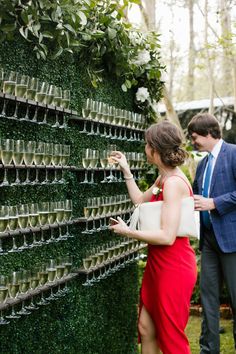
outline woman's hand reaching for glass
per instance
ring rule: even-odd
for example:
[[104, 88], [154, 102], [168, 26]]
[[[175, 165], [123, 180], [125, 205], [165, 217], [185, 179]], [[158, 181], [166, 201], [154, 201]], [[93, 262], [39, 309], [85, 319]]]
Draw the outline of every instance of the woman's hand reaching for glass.
[[130, 173], [130, 169], [126, 158], [124, 154], [122, 152], [118, 151], [113, 151], [111, 154], [111, 158], [117, 163], [118, 163], [121, 170], [125, 173]]
[[110, 226], [109, 229], [113, 231], [114, 233], [125, 236], [126, 237], [127, 237], [130, 230], [130, 229], [126, 223], [119, 217], [117, 217], [117, 221], [119, 222], [115, 224]]

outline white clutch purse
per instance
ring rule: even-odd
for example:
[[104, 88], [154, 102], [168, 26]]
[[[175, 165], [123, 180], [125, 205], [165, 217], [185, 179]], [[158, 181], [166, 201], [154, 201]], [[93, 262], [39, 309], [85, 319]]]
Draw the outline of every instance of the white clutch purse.
[[[161, 227], [160, 223], [161, 221], [161, 213], [163, 201], [158, 201], [154, 202], [149, 202], [143, 203], [137, 206], [134, 211], [131, 217], [130, 222], [130, 228], [134, 230], [151, 231], [158, 231]], [[194, 201], [193, 197], [187, 197], [182, 199], [181, 210], [181, 215], [179, 227], [177, 234], [177, 236], [184, 237], [188, 236], [190, 237], [199, 238], [199, 212], [194, 211]]]

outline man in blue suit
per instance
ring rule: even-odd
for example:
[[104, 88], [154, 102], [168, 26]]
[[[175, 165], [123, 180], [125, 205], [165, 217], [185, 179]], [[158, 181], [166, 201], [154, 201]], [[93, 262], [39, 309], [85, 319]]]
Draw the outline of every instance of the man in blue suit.
[[209, 153], [198, 165], [195, 178], [193, 185], [195, 204], [195, 209], [200, 211], [200, 235], [201, 267], [200, 280], [201, 300], [203, 308], [203, 315], [200, 342], [201, 354], [209, 353], [214, 354], [220, 354], [219, 323], [220, 292], [224, 281], [226, 285], [230, 298], [234, 323], [233, 335], [236, 344], [236, 145], [229, 144], [222, 140], [219, 124], [215, 117], [207, 113], [202, 113], [193, 117], [188, 125], [188, 133], [196, 149], [201, 152], [205, 151]]

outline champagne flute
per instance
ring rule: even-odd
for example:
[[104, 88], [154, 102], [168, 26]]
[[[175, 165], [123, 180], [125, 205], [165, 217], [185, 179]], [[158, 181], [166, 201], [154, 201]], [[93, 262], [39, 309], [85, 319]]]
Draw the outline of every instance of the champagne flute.
[[[45, 151], [43, 159], [43, 163], [46, 167], [47, 166], [52, 164], [53, 150], [53, 143], [45, 143]], [[49, 184], [50, 182], [48, 178], [48, 169], [46, 168], [45, 180], [41, 183], [44, 184]]]
[[49, 202], [40, 202], [38, 211], [39, 215], [40, 225], [43, 226], [49, 223]]
[[1, 184], [1, 186], [9, 186], [10, 184], [8, 181], [7, 175], [7, 171], [8, 171], [5, 165], [7, 165], [11, 164], [13, 156], [14, 142], [14, 140], [12, 139], [1, 139], [0, 144], [1, 142], [1, 157], [2, 163], [4, 166], [4, 175], [3, 180]]
[[89, 273], [90, 273], [89, 271], [92, 267], [92, 257], [90, 256], [85, 257], [87, 258], [83, 258], [83, 266], [86, 271], [87, 271], [86, 275], [86, 279], [85, 283], [81, 284], [84, 286], [92, 286], [92, 279], [89, 279]]
[[[52, 103], [52, 104], [56, 107], [54, 108], [59, 107], [61, 106], [62, 98], [62, 88], [57, 86], [55, 88], [54, 97]], [[55, 108], [56, 119], [55, 124], [52, 125], [52, 127], [60, 127], [58, 112]]]
[[31, 183], [34, 185], [40, 184], [39, 183], [39, 168], [38, 170], [37, 166], [43, 165], [44, 161], [45, 149], [45, 143], [40, 141], [38, 142], [36, 142], [35, 147], [34, 159], [33, 162], [36, 167], [36, 171], [35, 180]]
[[18, 74], [17, 76], [15, 88], [15, 96], [20, 97], [26, 97], [27, 90], [29, 82], [29, 77], [28, 75], [24, 75]]
[[4, 205], [2, 206], [0, 206], [0, 232], [5, 232], [7, 230], [9, 221], [9, 207]]
[[65, 235], [62, 235], [61, 224], [62, 222], [63, 224], [65, 208], [65, 204], [64, 201], [57, 201], [56, 204], [56, 208], [54, 209], [56, 213], [56, 220], [59, 226], [59, 238], [58, 236], [57, 241], [65, 240], [66, 239]]
[[25, 249], [29, 248], [29, 247], [26, 241], [26, 236], [24, 232], [24, 231], [28, 230], [29, 222], [29, 208], [28, 204], [20, 204], [17, 206], [18, 214], [18, 222], [21, 230], [23, 234], [23, 245], [20, 247], [19, 248], [20, 251]]
[[[20, 284], [21, 272], [19, 271], [13, 271], [9, 277], [8, 280], [8, 289], [9, 297], [10, 299], [14, 299], [18, 297], [19, 292], [20, 288]], [[16, 314], [15, 309], [13, 304], [11, 314], [6, 316], [7, 319], [16, 319], [21, 317], [21, 316]]]
[[66, 234], [63, 236], [67, 239], [68, 238], [73, 238], [74, 236], [69, 233], [69, 229], [68, 222], [71, 220], [72, 216], [72, 200], [70, 199], [66, 199], [65, 202], [64, 207], [65, 205], [64, 214], [64, 220], [67, 224], [66, 225]]
[[108, 146], [107, 155], [108, 163], [110, 166], [110, 175], [106, 178], [109, 180], [108, 183], [116, 182], [117, 181], [117, 177], [112, 173], [112, 168], [114, 168], [117, 163], [112, 159], [112, 153], [117, 150], [116, 147], [117, 146], [113, 144]]
[[92, 231], [88, 229], [88, 223], [91, 219], [92, 220], [91, 214], [92, 214], [93, 203], [93, 199], [92, 198], [88, 198], [87, 201], [87, 203], [85, 207], [84, 208], [84, 215], [86, 219], [86, 227], [84, 231], [81, 232], [84, 234], [91, 234], [92, 232]]
[[[24, 295], [24, 294], [28, 293], [28, 292], [30, 288], [30, 271], [23, 269], [21, 273], [21, 278], [19, 283], [20, 287], [20, 295]], [[17, 312], [17, 314], [22, 315], [28, 315], [32, 312], [27, 311], [27, 310], [25, 307], [25, 302], [23, 299], [21, 310]]]
[[24, 140], [16, 140], [15, 142], [14, 140], [13, 155], [13, 162], [15, 166], [16, 170], [16, 176], [15, 181], [11, 184], [14, 185], [19, 185], [21, 182], [19, 175], [19, 170], [17, 167], [17, 166], [21, 166], [23, 164], [24, 152], [25, 147], [24, 146]]
[[88, 167], [90, 170], [91, 168], [91, 179], [89, 183], [92, 184], [96, 183], [94, 181], [94, 168], [96, 168], [98, 164], [99, 160], [99, 151], [97, 150], [91, 150], [90, 163]]
[[84, 184], [85, 184], [89, 183], [88, 178], [88, 170], [90, 163], [91, 153], [91, 149], [87, 148], [85, 150], [85, 147], [82, 151], [82, 164], [85, 170], [85, 176], [83, 181], [79, 183]]
[[70, 101], [70, 90], [65, 89], [67, 90], [62, 90], [62, 92], [61, 107], [62, 107], [66, 109], [70, 108], [69, 107]]
[[48, 105], [52, 105], [55, 94], [56, 86], [54, 85], [50, 85], [47, 93], [45, 97], [45, 103]]
[[17, 230], [18, 226], [19, 228], [18, 221], [18, 210], [16, 205], [14, 206], [10, 206], [8, 207], [9, 213], [9, 218], [8, 225], [9, 231], [13, 231]]
[[[62, 151], [62, 144], [53, 144], [53, 148], [52, 163], [53, 166], [57, 166], [61, 165]], [[59, 183], [59, 181], [57, 177], [57, 169], [55, 168], [54, 174], [54, 178], [52, 182], [50, 183], [55, 184]]]
[[37, 90], [38, 90], [39, 83], [39, 79], [34, 77], [31, 77], [29, 80], [29, 82], [26, 93], [26, 96], [28, 100], [35, 100]]
[[93, 101], [92, 99], [91, 103], [92, 105], [90, 113], [91, 124], [90, 133], [89, 131], [88, 135], [96, 135], [96, 134], [93, 128], [94, 126], [94, 122], [98, 112], [98, 108], [99, 102], [97, 101]]
[[80, 133], [85, 134], [87, 134], [88, 133], [87, 128], [87, 123], [90, 118], [91, 120], [90, 114], [92, 107], [92, 100], [91, 98], [87, 98], [84, 104], [83, 103], [82, 112], [82, 117], [87, 119], [84, 120], [84, 126], [82, 131], [80, 131]]
[[[41, 103], [45, 103], [45, 100], [48, 93], [49, 88], [49, 84], [46, 82], [39, 82], [38, 88], [36, 92], [35, 99], [37, 102]], [[38, 124], [47, 124], [47, 120], [48, 108], [46, 108], [43, 119], [42, 121], [38, 122]], [[33, 120], [34, 122], [37, 121], [38, 109], [38, 105], [35, 112], [36, 116], [34, 116]]]
[[[8, 286], [7, 288], [8, 281], [8, 277], [4, 275], [0, 275], [0, 304], [6, 303], [5, 302], [8, 296]], [[0, 321], [0, 325], [4, 325], [9, 324], [9, 321], [5, 320], [3, 316], [3, 312], [1, 309]]]
[[[29, 290], [35, 290], [39, 285], [39, 269], [36, 265], [30, 272], [30, 285]], [[39, 308], [34, 304], [33, 296], [32, 295], [30, 304], [27, 306], [26, 307], [27, 310], [35, 310]]]
[[[33, 165], [34, 159], [35, 150], [36, 142], [34, 141], [25, 141], [24, 148], [24, 162], [27, 168], [27, 166], [29, 166]], [[22, 183], [23, 185], [32, 184], [32, 183], [30, 180], [30, 170], [28, 167], [26, 173], [26, 178], [24, 182]]]
[[[47, 263], [46, 269], [48, 273], [48, 280], [47, 282], [49, 285], [55, 281], [57, 274], [57, 263], [56, 259], [49, 259]], [[56, 298], [53, 293], [53, 289], [51, 286], [50, 295], [50, 296], [45, 299], [50, 301], [55, 299]]]
[[39, 80], [38, 84], [37, 91], [36, 90], [35, 100], [40, 103], [44, 103], [46, 94], [47, 94], [49, 88], [49, 84], [46, 82], [40, 82]]
[[[39, 213], [38, 207], [38, 203], [32, 203], [28, 205], [29, 209], [29, 224], [31, 228], [34, 228], [40, 226]], [[36, 234], [33, 230], [32, 232], [33, 236], [33, 242], [31, 246], [30, 244], [30, 248], [40, 246], [40, 241], [39, 243], [36, 239]]]
[[[15, 96], [18, 97], [22, 97], [22, 98], [26, 97], [26, 93], [28, 85], [29, 80], [29, 76], [25, 75], [22, 75], [18, 73], [16, 81], [15, 90]], [[18, 110], [20, 103], [20, 101], [16, 101], [14, 114], [13, 114], [12, 118], [15, 119], [19, 118], [18, 117]], [[24, 118], [19, 119], [21, 120], [25, 120], [25, 116]]]
[[[34, 77], [30, 77], [29, 80], [26, 92], [27, 104], [27, 106], [25, 116], [20, 119], [21, 120], [29, 121], [29, 112], [31, 105], [29, 102], [29, 100], [31, 100], [35, 101], [36, 93], [38, 89], [39, 81], [39, 79]], [[30, 120], [35, 122], [36, 120], [36, 119], [34, 120]], [[37, 112], [37, 107], [36, 110]]]
[[104, 173], [103, 180], [102, 179], [101, 183], [107, 183], [108, 181], [107, 177], [106, 176], [106, 168], [107, 168], [109, 164], [108, 163], [107, 152], [108, 151], [104, 150], [100, 152], [100, 162], [101, 166], [103, 169], [103, 175]]
[[[9, 218], [8, 225], [9, 231], [14, 231], [18, 229], [19, 228], [18, 217], [18, 206], [9, 206]], [[16, 252], [16, 253], [20, 252], [20, 251], [16, 244], [15, 236], [13, 234], [12, 236], [12, 247], [8, 252], [8, 253], [12, 253]]]
[[3, 92], [7, 94], [14, 95], [15, 93], [15, 89], [17, 77], [17, 72], [13, 71], [8, 72], [10, 73], [6, 73], [5, 77], [3, 81]]
[[[7, 94], [14, 95], [16, 81], [17, 73], [14, 71], [10, 71], [10, 73], [5, 72], [1, 75], [3, 75], [3, 84], [2, 89], [3, 93]], [[9, 101], [8, 98], [7, 100], [4, 94], [4, 101], [2, 110], [1, 115], [2, 117], [6, 117], [7, 113], [6, 112]], [[14, 119], [16, 118], [11, 118]]]
[[[39, 279], [39, 283], [40, 287], [42, 287], [48, 282], [48, 278], [47, 265], [48, 264], [44, 263], [39, 266], [39, 273], [38, 271]], [[41, 298], [39, 302], [36, 304], [40, 305], [44, 305], [42, 306], [48, 305], [48, 302], [45, 300], [44, 295], [42, 290], [41, 294]]]

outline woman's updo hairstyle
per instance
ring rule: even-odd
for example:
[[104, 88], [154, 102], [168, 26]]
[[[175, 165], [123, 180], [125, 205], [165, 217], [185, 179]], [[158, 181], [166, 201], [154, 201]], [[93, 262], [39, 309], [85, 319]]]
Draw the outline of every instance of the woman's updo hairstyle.
[[154, 151], [157, 151], [163, 163], [167, 166], [171, 167], [175, 167], [183, 164], [185, 160], [188, 156], [187, 152], [181, 148], [182, 141], [182, 137], [180, 129], [176, 126], [168, 121], [164, 121], [152, 125], [146, 130], [145, 135], [146, 141]]

